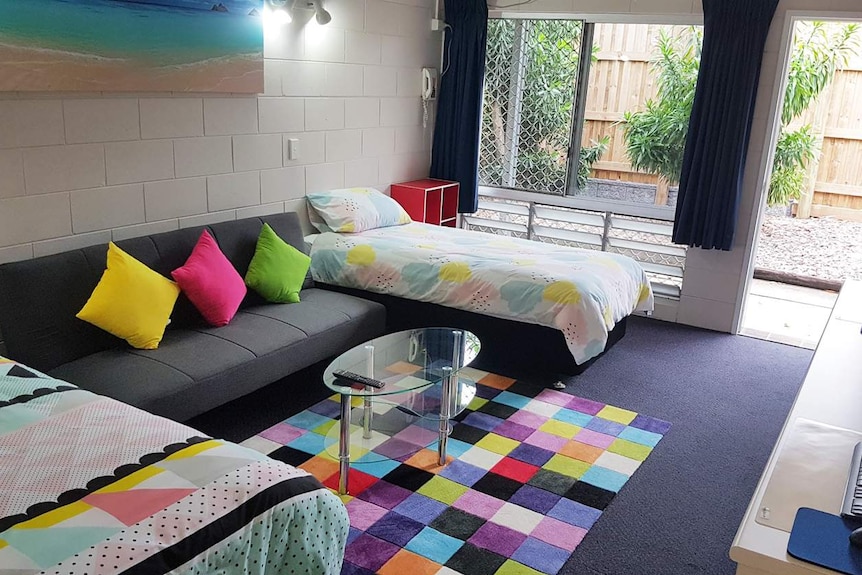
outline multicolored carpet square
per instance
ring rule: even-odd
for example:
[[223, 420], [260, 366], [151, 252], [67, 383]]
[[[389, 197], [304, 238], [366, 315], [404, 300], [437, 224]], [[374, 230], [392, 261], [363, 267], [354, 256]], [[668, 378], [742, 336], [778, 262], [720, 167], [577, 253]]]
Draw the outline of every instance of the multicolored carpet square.
[[[477, 382], [477, 396], [457, 419], [450, 434], [447, 465], [438, 466], [436, 447], [436, 421], [420, 420], [390, 438], [385, 437], [350, 466], [350, 495], [342, 496], [349, 513], [351, 525], [342, 574], [430, 574], [498, 575], [557, 574], [615, 496], [670, 429], [670, 423], [631, 411], [469, 368], [461, 372]], [[337, 424], [339, 396], [335, 395], [244, 442], [248, 446], [311, 472], [328, 487], [337, 489], [338, 467], [330, 429]], [[400, 453], [396, 459], [384, 459], [380, 455]]]

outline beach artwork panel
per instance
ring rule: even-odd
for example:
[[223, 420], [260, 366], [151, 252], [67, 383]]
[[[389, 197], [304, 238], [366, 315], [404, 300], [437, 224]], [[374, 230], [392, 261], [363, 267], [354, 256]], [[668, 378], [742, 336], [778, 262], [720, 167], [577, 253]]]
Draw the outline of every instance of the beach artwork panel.
[[262, 93], [264, 88], [263, 53], [262, 0], [0, 0], [0, 91], [66, 91], [203, 92]]

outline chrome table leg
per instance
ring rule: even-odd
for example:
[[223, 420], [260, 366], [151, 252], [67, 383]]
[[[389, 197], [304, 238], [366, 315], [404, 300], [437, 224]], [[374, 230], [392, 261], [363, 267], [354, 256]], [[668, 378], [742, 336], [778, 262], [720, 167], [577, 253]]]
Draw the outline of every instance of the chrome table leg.
[[339, 494], [344, 495], [348, 493], [348, 479], [350, 464], [350, 420], [351, 398], [350, 394], [341, 394], [341, 412], [339, 442], [339, 485], [338, 490]]
[[[372, 420], [373, 412], [371, 394], [375, 388], [368, 386], [365, 387], [367, 395], [364, 397], [363, 410], [363, 439], [371, 439]], [[374, 345], [365, 345], [366, 355], [366, 376], [373, 379], [374, 375], [373, 365], [374, 365]]]
[[458, 383], [454, 382], [453, 371], [451, 367], [444, 367], [440, 403], [439, 433], [438, 450], [438, 463], [443, 466], [446, 462], [446, 455], [449, 431], [449, 419], [451, 414], [452, 396], [452, 392], [453, 384], [456, 388]]

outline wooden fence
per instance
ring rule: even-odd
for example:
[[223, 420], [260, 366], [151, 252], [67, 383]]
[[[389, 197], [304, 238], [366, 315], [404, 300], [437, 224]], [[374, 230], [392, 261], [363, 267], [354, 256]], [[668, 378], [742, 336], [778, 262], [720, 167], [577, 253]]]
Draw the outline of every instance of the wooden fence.
[[[610, 148], [594, 166], [592, 177], [658, 185], [655, 203], [666, 204], [667, 185], [656, 176], [633, 170], [626, 153], [622, 122], [624, 112], [642, 109], [647, 100], [655, 97], [657, 91], [656, 74], [650, 62], [653, 57], [654, 42], [661, 28], [671, 34], [683, 33], [686, 27], [637, 24], [596, 24], [595, 43], [598, 47], [597, 60], [592, 64], [586, 104], [583, 146], [606, 135], [610, 135]], [[857, 90], [862, 87], [862, 54], [837, 73], [833, 82], [800, 121], [812, 124], [822, 137], [821, 151], [812, 193], [801, 202], [797, 216], [832, 216], [844, 219], [862, 221], [862, 101]]]

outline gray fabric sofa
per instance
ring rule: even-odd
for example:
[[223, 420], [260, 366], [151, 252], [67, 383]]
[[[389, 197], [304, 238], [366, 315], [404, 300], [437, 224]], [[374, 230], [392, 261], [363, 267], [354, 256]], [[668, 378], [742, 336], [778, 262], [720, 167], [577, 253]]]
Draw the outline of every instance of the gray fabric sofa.
[[[9, 357], [94, 392], [106, 395], [146, 410], [181, 421], [225, 403], [379, 335], [385, 329], [385, 308], [380, 304], [357, 297], [315, 288], [308, 276], [297, 304], [269, 304], [250, 290], [239, 311], [229, 326], [209, 328], [184, 295], [179, 297], [163, 340], [157, 350], [134, 350], [123, 341], [74, 317], [92, 293], [105, 268], [107, 246], [102, 245], [0, 266], [0, 322]], [[268, 222], [280, 237], [298, 249], [305, 249], [297, 214], [287, 213], [215, 224], [207, 227], [239, 274], [244, 275], [252, 258], [262, 222]], [[119, 247], [166, 277], [188, 258], [204, 227], [180, 230], [116, 242]]]

